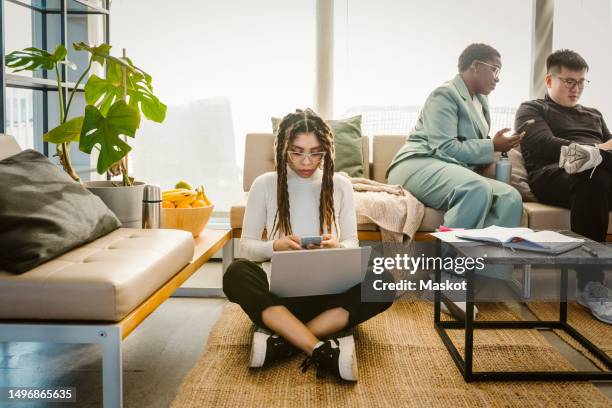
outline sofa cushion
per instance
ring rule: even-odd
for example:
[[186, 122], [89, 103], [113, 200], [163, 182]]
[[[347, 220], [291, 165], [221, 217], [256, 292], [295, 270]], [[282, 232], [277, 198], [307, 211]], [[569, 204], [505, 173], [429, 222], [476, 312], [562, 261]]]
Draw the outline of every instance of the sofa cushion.
[[[246, 135], [245, 146], [243, 181], [243, 188], [245, 192], [250, 190], [251, 185], [256, 177], [268, 171], [274, 171], [274, 154], [273, 150], [274, 138], [273, 134], [269, 133], [251, 133]], [[369, 163], [369, 140], [367, 136], [363, 136], [361, 142], [363, 155], [362, 160], [363, 163]], [[369, 179], [369, 166], [364, 166], [364, 177]]]
[[373, 137], [373, 148], [372, 179], [378, 182], [386, 183], [386, 171], [388, 167], [398, 150], [403, 146], [406, 141], [406, 135], [378, 135]]
[[[330, 127], [334, 135], [335, 159], [335, 170], [338, 172], [345, 172], [351, 177], [364, 177], [365, 172], [364, 170], [365, 164], [369, 163], [369, 159], [365, 162], [362, 160], [363, 154], [362, 144], [359, 142], [362, 140], [361, 125], [362, 116], [358, 115], [353, 117], [339, 120], [327, 120], [326, 122]], [[276, 134], [281, 119], [277, 118], [272, 118], [273, 133]]]
[[[524, 204], [524, 209], [527, 213], [529, 218], [529, 228], [536, 229], [563, 230], [571, 230], [570, 219], [570, 210], [535, 202], [529, 202]], [[609, 216], [608, 234], [612, 234], [612, 211]]]
[[92, 194], [79, 183], [75, 182], [61, 169], [42, 154], [34, 150], [27, 150], [0, 161], [0, 184], [3, 190], [0, 199], [0, 270], [17, 274], [25, 272], [78, 246], [92, 241], [120, 227], [119, 220], [98, 197]]
[[[443, 224], [444, 211], [434, 209], [429, 207], [425, 207], [424, 215], [418, 230], [420, 232], [434, 232], [439, 226]], [[230, 211], [230, 221], [232, 229], [238, 229], [242, 228], [242, 223], [248, 194], [245, 194], [239, 203], [233, 206]], [[366, 224], [358, 224], [358, 231], [375, 231], [379, 228], [374, 224], [368, 223]], [[521, 226], [528, 227], [528, 222], [527, 213], [524, 208], [521, 222]]]
[[0, 161], [6, 158], [21, 152], [21, 149], [16, 140], [12, 137], [4, 134], [0, 134]]
[[[239, 202], [231, 207], [230, 212], [230, 224], [232, 229], [241, 229], [242, 227], [248, 194], [246, 192]], [[358, 230], [363, 231], [374, 231], [378, 230], [377, 225], [372, 223], [363, 223], [358, 225]]]
[[434, 232], [439, 226], [443, 224], [444, 211], [434, 209], [429, 207], [425, 207], [424, 215], [420, 226], [418, 230], [420, 232]]
[[64, 254], [25, 273], [18, 275], [0, 272], [0, 319], [54, 319], [119, 321], [139, 305], [192, 260], [194, 251], [193, 239], [190, 233], [185, 231], [161, 229], [142, 230], [121, 228], [94, 241]]
[[243, 220], [248, 196], [248, 193], [244, 193], [242, 197], [239, 202], [233, 205], [230, 210], [230, 225], [232, 229], [241, 229], [243, 224]]

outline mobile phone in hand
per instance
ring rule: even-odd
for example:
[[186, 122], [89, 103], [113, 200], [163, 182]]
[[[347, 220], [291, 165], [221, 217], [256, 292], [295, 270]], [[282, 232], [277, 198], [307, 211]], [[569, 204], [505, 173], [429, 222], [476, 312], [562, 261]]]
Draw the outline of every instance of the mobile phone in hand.
[[534, 123], [535, 123], [535, 119], [529, 119], [521, 124], [514, 132], [513, 134], [519, 134], [526, 130], [526, 129]]
[[307, 249], [308, 245], [312, 244], [315, 245], [320, 246], [322, 241], [322, 237], [320, 236], [304, 236], [300, 238], [300, 244], [302, 248]]

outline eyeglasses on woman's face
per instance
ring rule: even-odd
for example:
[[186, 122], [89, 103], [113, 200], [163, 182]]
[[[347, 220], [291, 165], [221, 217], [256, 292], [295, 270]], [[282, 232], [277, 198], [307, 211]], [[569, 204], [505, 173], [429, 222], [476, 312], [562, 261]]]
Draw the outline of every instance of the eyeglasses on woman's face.
[[325, 152], [320, 152], [306, 153], [294, 151], [288, 151], [289, 156], [290, 160], [294, 163], [301, 163], [308, 159], [312, 164], [317, 164], [325, 157]]
[[487, 66], [491, 68], [493, 75], [494, 78], [497, 79], [499, 78], [501, 67], [494, 65], [490, 64], [480, 60], [476, 60], [476, 62], [480, 63]]

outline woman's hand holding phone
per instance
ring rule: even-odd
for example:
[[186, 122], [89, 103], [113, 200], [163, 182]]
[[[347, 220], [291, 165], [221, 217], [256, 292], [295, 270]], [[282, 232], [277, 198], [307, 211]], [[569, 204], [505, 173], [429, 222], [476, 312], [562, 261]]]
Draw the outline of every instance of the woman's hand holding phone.
[[340, 247], [340, 243], [337, 239], [333, 238], [331, 234], [324, 234], [322, 237], [321, 248], [336, 248]]
[[521, 133], [515, 133], [509, 136], [504, 135], [511, 129], [509, 128], [504, 128], [497, 132], [494, 137], [493, 140], [494, 151], [507, 152], [520, 143], [521, 140], [525, 133], [523, 130]]
[[509, 128], [505, 128], [497, 132], [493, 140], [494, 148], [495, 151], [506, 152], [518, 145], [524, 136], [527, 128], [535, 123], [535, 119], [529, 119], [521, 124], [514, 132], [511, 136], [506, 136], [505, 133], [509, 131]]
[[274, 251], [281, 251], [298, 250], [302, 250], [300, 243], [300, 237], [293, 235], [289, 235], [275, 240], [273, 243], [273, 247]]

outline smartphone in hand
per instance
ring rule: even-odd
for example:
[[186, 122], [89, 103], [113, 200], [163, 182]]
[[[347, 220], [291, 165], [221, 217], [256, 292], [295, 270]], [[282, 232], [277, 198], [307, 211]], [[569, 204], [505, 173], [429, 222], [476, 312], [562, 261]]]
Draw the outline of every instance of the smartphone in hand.
[[535, 123], [535, 119], [529, 119], [521, 124], [513, 133], [514, 134], [519, 134], [523, 132], [530, 126], [534, 123]]
[[315, 245], [320, 246], [322, 241], [322, 237], [320, 236], [304, 236], [300, 238], [300, 244], [302, 248], [307, 249], [308, 245], [312, 244]]

